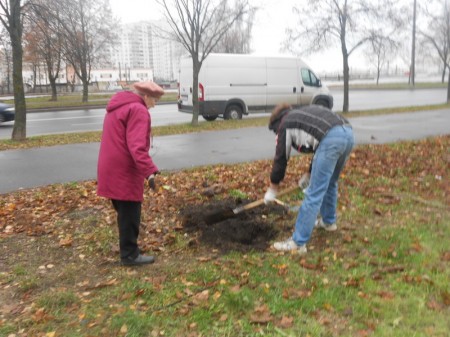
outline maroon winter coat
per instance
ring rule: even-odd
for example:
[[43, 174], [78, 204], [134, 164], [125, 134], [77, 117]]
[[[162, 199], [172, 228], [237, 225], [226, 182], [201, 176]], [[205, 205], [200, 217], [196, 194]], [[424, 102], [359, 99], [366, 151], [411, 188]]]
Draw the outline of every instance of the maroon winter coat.
[[158, 171], [149, 154], [150, 144], [151, 121], [149, 112], [142, 98], [136, 94], [128, 91], [118, 93], [113, 96], [107, 106], [107, 111], [104, 122], [98, 162], [98, 184], [97, 191], [98, 195], [112, 199], [127, 201], [143, 201], [144, 183], [145, 178]]

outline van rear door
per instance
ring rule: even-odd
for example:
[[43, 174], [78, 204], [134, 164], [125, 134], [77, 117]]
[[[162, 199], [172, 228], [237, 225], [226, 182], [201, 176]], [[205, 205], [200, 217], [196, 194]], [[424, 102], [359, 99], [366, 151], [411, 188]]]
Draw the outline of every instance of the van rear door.
[[192, 98], [192, 83], [193, 79], [192, 60], [191, 58], [182, 58], [180, 62], [179, 85], [179, 93], [178, 110], [183, 111], [192, 112], [193, 101]]

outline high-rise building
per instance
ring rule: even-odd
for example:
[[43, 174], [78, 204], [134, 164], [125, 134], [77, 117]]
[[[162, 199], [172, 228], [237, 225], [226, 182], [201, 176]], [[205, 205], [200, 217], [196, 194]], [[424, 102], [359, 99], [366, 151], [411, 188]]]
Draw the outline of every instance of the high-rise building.
[[117, 70], [125, 76], [130, 70], [137, 69], [153, 69], [154, 80], [161, 81], [170, 81], [177, 80], [178, 76], [177, 71], [182, 48], [180, 44], [170, 40], [161, 37], [157, 32], [156, 27], [161, 27], [164, 23], [159, 22], [142, 21], [134, 23], [121, 25], [118, 42], [112, 51], [112, 63]]

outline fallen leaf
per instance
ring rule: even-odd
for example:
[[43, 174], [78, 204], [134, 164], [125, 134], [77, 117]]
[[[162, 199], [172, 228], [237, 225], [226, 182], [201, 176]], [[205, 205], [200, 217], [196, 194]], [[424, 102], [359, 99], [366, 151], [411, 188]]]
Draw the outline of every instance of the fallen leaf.
[[127, 325], [125, 323], [120, 329], [120, 333], [122, 334], [126, 334], [128, 331]]
[[195, 305], [199, 305], [208, 301], [209, 297], [209, 290], [205, 290], [201, 292], [196, 294], [197, 295], [193, 296], [193, 302]]
[[353, 242], [352, 241], [352, 238], [350, 234], [345, 234], [343, 238], [344, 242], [349, 243]]
[[72, 245], [73, 243], [73, 239], [70, 237], [66, 237], [68, 238], [61, 239], [59, 242], [59, 246], [62, 247], [68, 247]]
[[315, 264], [309, 263], [304, 259], [303, 258], [300, 262], [300, 266], [301, 266], [306, 269], [312, 270], [316, 270], [319, 269], [319, 266]]
[[450, 306], [450, 293], [446, 291], [442, 291], [441, 294], [441, 295], [444, 305], [449, 306]]
[[302, 290], [290, 288], [288, 289], [284, 289], [283, 292], [283, 298], [291, 300], [293, 300], [301, 298], [307, 298], [311, 296], [312, 295], [312, 291], [308, 290]]
[[292, 327], [293, 325], [294, 318], [290, 316], [283, 316], [280, 321], [276, 323], [276, 327], [277, 326], [280, 328], [287, 329]]
[[429, 309], [438, 311], [442, 309], [442, 305], [438, 303], [438, 302], [434, 300], [430, 300], [427, 304], [427, 306]]
[[238, 293], [240, 290], [240, 285], [236, 285], [232, 287], [230, 287], [230, 292], [233, 293]]
[[203, 262], [207, 262], [211, 260], [211, 257], [200, 257], [196, 259], [198, 260], [196, 261]]
[[441, 258], [444, 261], [448, 261], [446, 262], [450, 261], [450, 251], [445, 251], [447, 252], [443, 252]]
[[399, 318], [394, 319], [393, 324], [394, 327], [397, 327], [400, 323], [403, 318], [401, 317], [397, 317]]
[[272, 317], [268, 307], [266, 304], [265, 304], [255, 308], [254, 312], [252, 313], [250, 317], [250, 321], [251, 323], [262, 324], [266, 324], [272, 321]]
[[334, 310], [332, 305], [328, 303], [324, 303], [323, 306], [325, 310], [330, 312]]
[[391, 299], [395, 298], [395, 294], [391, 292], [387, 291], [379, 291], [377, 294], [380, 298], [385, 299]]

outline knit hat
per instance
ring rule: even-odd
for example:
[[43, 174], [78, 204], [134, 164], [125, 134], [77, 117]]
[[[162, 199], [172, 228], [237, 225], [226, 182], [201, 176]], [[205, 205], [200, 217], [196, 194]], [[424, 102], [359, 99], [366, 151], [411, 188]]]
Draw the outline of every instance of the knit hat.
[[156, 98], [160, 98], [163, 94], [164, 96], [164, 91], [160, 86], [155, 83], [150, 81], [145, 81], [147, 82], [138, 82], [133, 84], [133, 88], [137, 91], [142, 94], [151, 96]]

